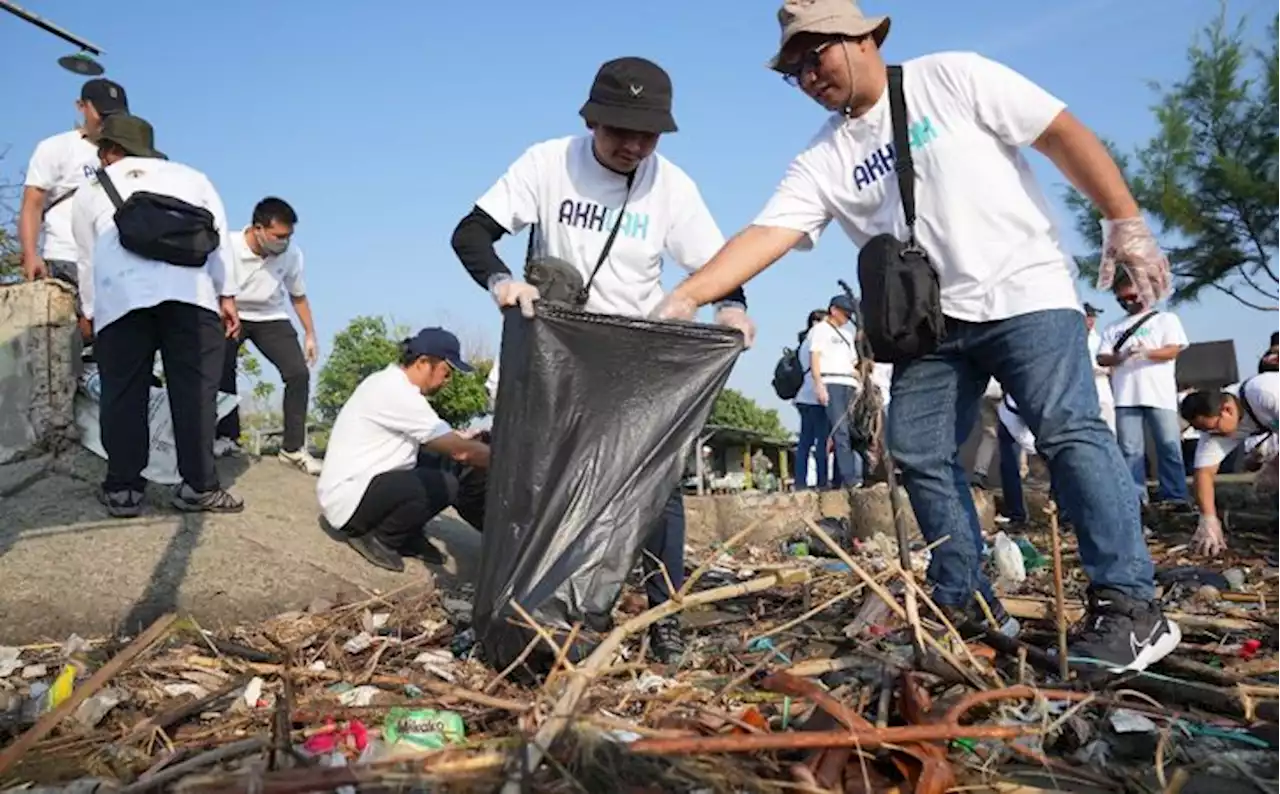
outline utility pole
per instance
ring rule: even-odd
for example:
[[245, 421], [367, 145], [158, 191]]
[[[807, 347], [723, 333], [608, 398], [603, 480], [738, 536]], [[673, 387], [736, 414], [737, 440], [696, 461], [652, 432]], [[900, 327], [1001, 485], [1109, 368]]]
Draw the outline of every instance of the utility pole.
[[8, 0], [0, 0], [0, 10], [6, 11], [19, 18], [80, 48], [81, 52], [59, 58], [57, 62], [65, 68], [78, 74], [91, 75], [100, 75], [105, 70], [89, 54], [99, 56], [103, 54], [101, 49], [92, 43], [56, 25]]

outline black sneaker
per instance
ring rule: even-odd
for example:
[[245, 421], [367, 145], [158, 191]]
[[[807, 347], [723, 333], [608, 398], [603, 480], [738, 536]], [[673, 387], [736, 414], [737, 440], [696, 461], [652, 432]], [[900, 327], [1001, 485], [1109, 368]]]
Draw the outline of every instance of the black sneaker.
[[970, 485], [974, 488], [984, 491], [990, 490], [988, 479], [988, 475], [985, 473], [974, 473], [970, 478]]
[[374, 534], [368, 533], [363, 535], [348, 537], [346, 542], [362, 556], [375, 566], [398, 573], [404, 572], [405, 568], [403, 557]]
[[1164, 616], [1157, 602], [1135, 600], [1109, 588], [1089, 591], [1087, 613], [1069, 647], [1069, 654], [1073, 659], [1088, 660], [1100, 663], [1112, 672], [1142, 671], [1172, 652], [1180, 642], [1181, 634], [1179, 626]]
[[676, 617], [672, 616], [658, 621], [649, 627], [650, 652], [659, 663], [666, 665], [678, 663], [685, 652], [686, 648], [679, 621]]
[[[979, 637], [991, 630], [991, 626], [979, 604], [974, 600], [964, 607], [938, 605], [940, 609], [963, 639], [967, 640]], [[997, 598], [994, 602], [989, 602], [988, 606], [996, 622], [996, 630], [1000, 633], [1015, 639], [1020, 632], [1020, 622], [1008, 614], [1008, 612]], [[922, 611], [922, 617], [929, 614]]]
[[144, 492], [131, 489], [124, 489], [109, 491], [104, 488], [100, 488], [97, 495], [99, 502], [105, 506], [109, 515], [116, 518], [129, 518], [141, 515], [144, 498]]
[[184, 481], [176, 490], [172, 499], [173, 506], [180, 511], [195, 513], [240, 513], [244, 508], [243, 501], [224, 490], [219, 488], [203, 492], [197, 491]]

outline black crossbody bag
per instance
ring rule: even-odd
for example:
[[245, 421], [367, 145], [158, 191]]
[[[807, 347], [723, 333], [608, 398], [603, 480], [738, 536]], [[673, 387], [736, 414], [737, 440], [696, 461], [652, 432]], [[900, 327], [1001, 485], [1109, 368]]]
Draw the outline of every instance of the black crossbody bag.
[[938, 276], [927, 253], [916, 239], [915, 170], [909, 143], [902, 66], [887, 66], [887, 76], [893, 137], [895, 170], [908, 232], [908, 240], [904, 243], [891, 234], [880, 234], [869, 240], [859, 251], [858, 267], [864, 330], [875, 360], [884, 363], [902, 363], [935, 351], [945, 335], [945, 318], [942, 311]]

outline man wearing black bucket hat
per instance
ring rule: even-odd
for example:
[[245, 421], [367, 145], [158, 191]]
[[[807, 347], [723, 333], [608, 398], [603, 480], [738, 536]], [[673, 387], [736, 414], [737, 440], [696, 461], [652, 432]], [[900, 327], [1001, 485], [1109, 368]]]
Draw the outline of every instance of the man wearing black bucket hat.
[[[107, 116], [97, 137], [100, 169], [72, 200], [72, 233], [76, 245], [83, 309], [95, 335], [93, 344], [101, 378], [100, 422], [102, 443], [108, 458], [107, 475], [99, 495], [110, 516], [133, 517], [142, 511], [150, 443], [147, 411], [156, 351], [161, 352], [174, 434], [177, 462], [182, 481], [171, 498], [173, 506], [187, 512], [239, 512], [244, 503], [221, 488], [213, 457], [217, 391], [227, 335], [236, 333], [239, 323], [235, 305], [236, 285], [223, 202], [205, 174], [167, 159], [155, 147], [152, 126], [144, 120], [124, 113]], [[197, 252], [202, 261], [179, 264], [145, 256], [128, 233], [127, 212], [149, 201], [164, 202], [168, 218], [179, 217], [184, 209], [210, 225]]]
[[1090, 580], [1087, 615], [1069, 650], [1112, 671], [1143, 670], [1174, 650], [1181, 636], [1155, 599], [1153, 565], [1143, 538], [1139, 507], [1116, 439], [1102, 420], [1074, 280], [1074, 266], [1023, 150], [1031, 147], [1049, 159], [1097, 208], [1103, 219], [1098, 288], [1108, 288], [1124, 268], [1144, 305], [1152, 305], [1169, 292], [1170, 267], [1114, 161], [1097, 138], [1056, 97], [1008, 67], [972, 52], [939, 52], [889, 66], [880, 51], [891, 29], [888, 16], [865, 16], [854, 0], [785, 0], [778, 11], [779, 47], [767, 66], [832, 114], [792, 164], [762, 213], [705, 266], [665, 298], [654, 319], [679, 319], [758, 274], [794, 248], [809, 249], [833, 219], [860, 249], [858, 267], [864, 303], [875, 308], [862, 322], [878, 359], [895, 364], [886, 437], [926, 540], [939, 542], [928, 569], [934, 599], [964, 632], [992, 628], [974, 593], [986, 599], [997, 623], [1003, 615], [982, 568], [980, 524], [958, 454], [990, 377], [996, 378], [1016, 404], [1050, 466], [1052, 479], [1078, 532], [1082, 566]]
[[[525, 317], [532, 317], [537, 300], [563, 302], [602, 314], [643, 317], [662, 301], [661, 268], [664, 254], [687, 271], [696, 271], [720, 248], [724, 239], [691, 177], [655, 151], [661, 136], [678, 130], [672, 114], [672, 83], [666, 71], [644, 58], [626, 57], [605, 62], [599, 69], [580, 113], [590, 134], [536, 143], [481, 197], [453, 233], [453, 247], [473, 280], [491, 292], [499, 307], [518, 306]], [[677, 590], [683, 575], [684, 517], [681, 497], [676, 493], [667, 508], [666, 517], [647, 547], [646, 564], [653, 558], [661, 560]], [[716, 322], [740, 329], [750, 345], [754, 332], [741, 288], [717, 297]], [[531, 226], [524, 280], [517, 279], [493, 247], [502, 236], [516, 233]], [[653, 651], [663, 661], [677, 658], [684, 651], [675, 618], [660, 622], [651, 632]], [[666, 582], [660, 574], [649, 576], [649, 601], [655, 604], [667, 600]]]

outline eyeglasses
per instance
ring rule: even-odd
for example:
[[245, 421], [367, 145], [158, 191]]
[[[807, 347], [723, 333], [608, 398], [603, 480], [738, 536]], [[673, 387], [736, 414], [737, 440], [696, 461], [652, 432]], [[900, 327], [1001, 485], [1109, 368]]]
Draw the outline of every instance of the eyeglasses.
[[841, 39], [830, 39], [817, 44], [806, 51], [793, 63], [783, 65], [786, 70], [782, 75], [785, 82], [794, 87], [799, 85], [806, 75], [817, 69], [823, 53]]

